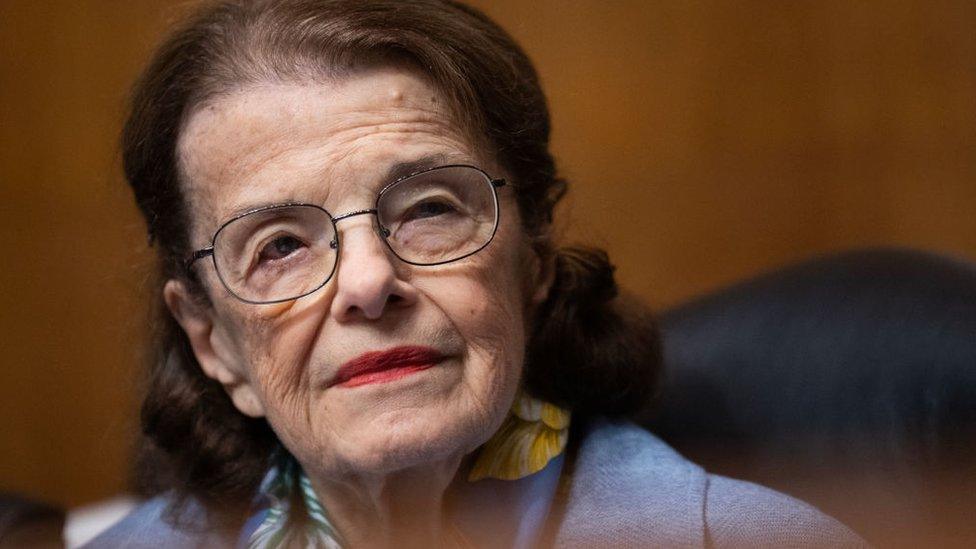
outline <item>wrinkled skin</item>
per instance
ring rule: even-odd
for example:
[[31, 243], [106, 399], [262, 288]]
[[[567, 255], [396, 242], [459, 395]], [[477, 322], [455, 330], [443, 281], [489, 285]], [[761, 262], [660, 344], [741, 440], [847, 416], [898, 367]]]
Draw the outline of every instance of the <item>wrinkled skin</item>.
[[[378, 546], [436, 540], [440, 533], [441, 496], [464, 458], [493, 434], [506, 415], [520, 382], [527, 327], [532, 308], [544, 299], [551, 281], [522, 231], [511, 187], [499, 190], [502, 215], [498, 230], [490, 246], [464, 260], [442, 266], [418, 267], [399, 262], [382, 243], [371, 214], [349, 218], [338, 224], [342, 244], [337, 272], [324, 288], [304, 298], [276, 305], [250, 305], [235, 299], [220, 284], [209, 261], [195, 264], [211, 301], [205, 305], [194, 299], [179, 280], [169, 281], [164, 291], [167, 304], [188, 335], [204, 373], [221, 382], [242, 414], [267, 418], [274, 431], [303, 466], [340, 529], [362, 545]], [[267, 204], [296, 201], [319, 204], [335, 215], [371, 207], [392, 165], [433, 156], [438, 164], [461, 163], [479, 166], [495, 177], [504, 177], [492, 155], [457, 127], [442, 96], [422, 78], [403, 68], [377, 68], [335, 80], [254, 85], [220, 96], [197, 108], [184, 125], [178, 150], [192, 217], [191, 244], [204, 248], [219, 225], [239, 211]], [[406, 344], [431, 346], [449, 358], [436, 366], [392, 381], [351, 387], [329, 385], [341, 364], [364, 353]]]

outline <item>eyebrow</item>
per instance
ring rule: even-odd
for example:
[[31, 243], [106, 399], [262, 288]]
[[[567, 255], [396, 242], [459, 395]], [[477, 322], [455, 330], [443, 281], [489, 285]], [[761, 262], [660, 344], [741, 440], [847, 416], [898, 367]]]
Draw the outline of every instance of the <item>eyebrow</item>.
[[[423, 156], [414, 160], [398, 162], [390, 166], [380, 183], [380, 188], [398, 180], [422, 171], [444, 165], [464, 163], [463, 157], [441, 153]], [[307, 203], [307, 200], [301, 200], [289, 195], [289, 198], [268, 202], [252, 203], [236, 208], [217, 224], [218, 229], [230, 221], [246, 213], [256, 210], [277, 205]]]
[[450, 156], [442, 154], [436, 154], [428, 155], [415, 160], [396, 163], [390, 167], [384, 177], [383, 186], [416, 173], [446, 164], [455, 163], [460, 163], [456, 160], [452, 160]]
[[278, 200], [265, 202], [249, 203], [236, 208], [224, 217], [218, 224], [218, 228], [222, 227], [229, 222], [243, 215], [253, 211], [280, 205], [297, 204], [303, 204], [308, 202], [293, 198], [286, 198]]

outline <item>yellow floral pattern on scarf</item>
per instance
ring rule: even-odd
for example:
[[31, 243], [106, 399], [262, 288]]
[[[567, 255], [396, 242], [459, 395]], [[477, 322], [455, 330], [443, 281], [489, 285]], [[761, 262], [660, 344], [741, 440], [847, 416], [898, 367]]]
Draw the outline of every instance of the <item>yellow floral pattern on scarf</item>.
[[554, 458], [564, 451], [568, 439], [570, 412], [547, 402], [542, 401], [520, 391], [513, 404], [509, 415], [496, 433], [483, 446], [468, 476], [468, 480], [472, 482], [486, 478], [495, 478], [505, 480], [515, 480], [540, 471]]

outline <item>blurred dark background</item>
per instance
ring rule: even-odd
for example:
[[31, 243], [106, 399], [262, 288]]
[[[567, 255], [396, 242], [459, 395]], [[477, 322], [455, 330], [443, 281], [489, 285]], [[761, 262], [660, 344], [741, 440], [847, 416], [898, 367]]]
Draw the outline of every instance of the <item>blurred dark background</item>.
[[[755, 274], [819, 253], [873, 245], [911, 246], [976, 261], [976, 1], [790, 1], [472, 1], [509, 30], [537, 62], [554, 117], [554, 149], [572, 190], [561, 214], [565, 238], [606, 247], [615, 261], [621, 283], [661, 310]], [[164, 30], [187, 9], [186, 2], [148, 1], [0, 0], [0, 341], [0, 487], [71, 507], [125, 491], [132, 438], [136, 428], [141, 347], [147, 318], [143, 285], [151, 262], [142, 224], [120, 174], [117, 141], [128, 89]]]

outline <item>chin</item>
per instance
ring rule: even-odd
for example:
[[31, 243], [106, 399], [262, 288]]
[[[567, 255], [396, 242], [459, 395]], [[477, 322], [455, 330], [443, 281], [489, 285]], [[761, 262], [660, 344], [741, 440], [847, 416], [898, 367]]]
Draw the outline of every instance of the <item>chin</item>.
[[496, 418], [486, 418], [482, 415], [471, 413], [418, 413], [417, 409], [390, 411], [374, 418], [365, 426], [353, 432], [345, 433], [341, 445], [337, 445], [332, 452], [334, 459], [332, 470], [356, 474], [386, 474], [422, 466], [430, 466], [457, 461], [483, 444], [497, 429], [503, 419], [503, 413]]

